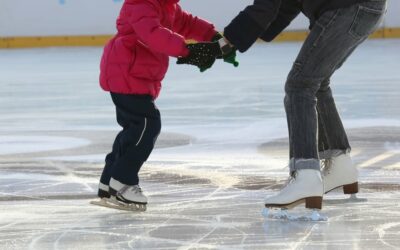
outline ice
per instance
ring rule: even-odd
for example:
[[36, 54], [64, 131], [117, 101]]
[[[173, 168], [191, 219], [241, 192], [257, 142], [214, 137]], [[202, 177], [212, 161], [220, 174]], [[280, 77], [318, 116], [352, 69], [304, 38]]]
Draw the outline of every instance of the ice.
[[146, 205], [144, 204], [128, 204], [120, 202], [117, 199], [113, 198], [108, 199], [106, 198], [101, 198], [103, 199], [98, 199], [91, 201], [90, 200], [90, 204], [95, 205], [102, 207], [104, 207], [121, 210], [133, 212], [142, 212], [146, 211]]
[[294, 213], [293, 210], [283, 209], [274, 209], [264, 208], [262, 211], [262, 215], [265, 219], [265, 224], [269, 223], [269, 219], [276, 220], [281, 220], [290, 222], [295, 221], [301, 221], [324, 222], [329, 221], [327, 217], [323, 215], [318, 211], [317, 210], [305, 211]]
[[[0, 50], [0, 249], [267, 249], [399, 249], [400, 224], [400, 155], [399, 151], [400, 135], [400, 40], [366, 41], [332, 78], [333, 91], [353, 148], [354, 163], [360, 168], [360, 192], [357, 199], [353, 199], [337, 190], [324, 197], [323, 207], [319, 214], [328, 217], [327, 221], [264, 219], [260, 212], [264, 208], [263, 198], [280, 190], [288, 177], [287, 160], [288, 151], [286, 122], [283, 106], [284, 82], [301, 44], [293, 43], [258, 44], [246, 53], [238, 56], [241, 64], [238, 68], [219, 62], [207, 72], [201, 74], [195, 67], [175, 65], [173, 59], [160, 98], [156, 101], [162, 116], [163, 128], [156, 148], [141, 172], [141, 185], [149, 200], [147, 211], [142, 213], [115, 210], [91, 205], [96, 196], [98, 180], [104, 160], [118, 131], [111, 98], [98, 87], [98, 67], [102, 48], [65, 48]], [[290, 214], [304, 216], [305, 207], [298, 207]]]
[[5, 155], [23, 153], [28, 153], [44, 151], [55, 150], [60, 150], [79, 147], [84, 146], [90, 144], [90, 141], [77, 138], [60, 137], [38, 136], [24, 136], [16, 135], [14, 136], [0, 136], [0, 155]]

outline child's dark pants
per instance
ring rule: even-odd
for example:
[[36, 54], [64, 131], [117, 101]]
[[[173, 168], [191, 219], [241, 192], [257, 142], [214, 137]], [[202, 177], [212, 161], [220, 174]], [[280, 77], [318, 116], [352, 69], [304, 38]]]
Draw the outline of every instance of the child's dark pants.
[[160, 113], [155, 105], [151, 96], [143, 95], [130, 95], [111, 93], [112, 99], [116, 107], [116, 115], [118, 124], [123, 128], [116, 137], [112, 148], [112, 152], [107, 155], [105, 161], [105, 166], [100, 180], [102, 184], [109, 185], [111, 177], [127, 185], [137, 185], [139, 182], [138, 173], [142, 165], [148, 158], [154, 147], [156, 141], [161, 129], [161, 124]]

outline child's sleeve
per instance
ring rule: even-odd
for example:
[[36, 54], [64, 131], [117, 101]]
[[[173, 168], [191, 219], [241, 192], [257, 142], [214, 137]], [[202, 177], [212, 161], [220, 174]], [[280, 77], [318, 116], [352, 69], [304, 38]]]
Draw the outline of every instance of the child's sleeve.
[[185, 39], [180, 35], [176, 33], [171, 30], [166, 28], [161, 25], [158, 11], [156, 7], [150, 4], [144, 3], [139, 4], [134, 4], [130, 6], [130, 10], [132, 14], [129, 20], [139, 39], [143, 43], [153, 50], [166, 54], [166, 55], [178, 57], [181, 56], [187, 56], [189, 52], [188, 48], [187, 50]]
[[198, 41], [210, 41], [216, 33], [215, 26], [210, 23], [204, 20], [194, 16], [182, 10], [180, 6], [176, 5], [175, 19], [174, 21], [173, 30], [181, 35], [187, 39], [192, 39]]

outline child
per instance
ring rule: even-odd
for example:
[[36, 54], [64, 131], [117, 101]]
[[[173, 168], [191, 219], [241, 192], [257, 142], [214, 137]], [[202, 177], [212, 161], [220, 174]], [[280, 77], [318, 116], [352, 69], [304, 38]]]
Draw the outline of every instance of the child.
[[179, 0], [125, 0], [117, 20], [117, 33], [108, 43], [105, 47], [101, 62], [100, 84], [103, 89], [111, 93], [111, 97], [116, 107], [117, 122], [124, 129], [117, 135], [112, 148], [112, 152], [106, 156], [104, 169], [100, 181], [98, 195], [102, 199], [103, 205], [132, 210], [138, 209], [146, 210], [147, 199], [139, 186], [138, 172], [151, 153], [161, 128], [160, 112], [153, 101], [158, 97], [161, 87], [161, 83], [168, 68], [169, 56], [178, 57], [184, 57], [190, 54], [185, 40], [209, 41], [217, 40], [221, 37], [210, 23], [184, 12], [178, 4]]

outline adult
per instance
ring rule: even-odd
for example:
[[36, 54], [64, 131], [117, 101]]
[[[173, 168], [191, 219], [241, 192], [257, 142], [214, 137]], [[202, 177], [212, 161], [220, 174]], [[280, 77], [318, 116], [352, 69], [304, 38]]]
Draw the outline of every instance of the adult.
[[[310, 32], [301, 49], [287, 78], [285, 89], [286, 94], [284, 100], [289, 133], [290, 169], [291, 180], [279, 193], [265, 199], [265, 207], [289, 207], [304, 201], [307, 208], [321, 208], [323, 194], [342, 186], [345, 193], [358, 193], [358, 172], [352, 161], [350, 154], [351, 147], [335, 104], [330, 86], [330, 80], [335, 71], [340, 68], [345, 61], [360, 44], [376, 29], [386, 10], [386, 0], [255, 0], [253, 4], [248, 6], [236, 16], [224, 30], [225, 40], [221, 40], [217, 43], [198, 43], [188, 48], [192, 51], [188, 57], [179, 59], [179, 63], [187, 63], [203, 67], [210, 67], [214, 59], [222, 56], [230, 60], [236, 49], [243, 53], [247, 50], [260, 38], [268, 42], [272, 40], [285, 29], [301, 11], [310, 19]], [[324, 166], [321, 174], [321, 165]]]

